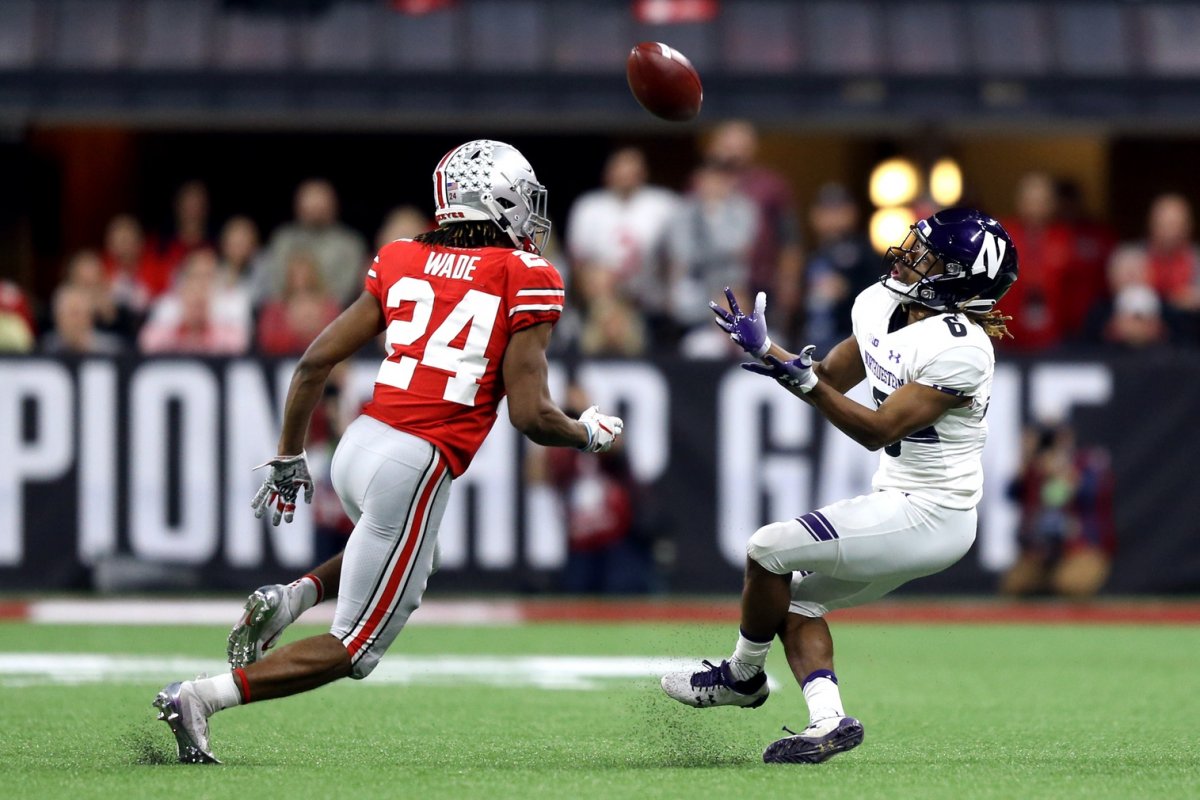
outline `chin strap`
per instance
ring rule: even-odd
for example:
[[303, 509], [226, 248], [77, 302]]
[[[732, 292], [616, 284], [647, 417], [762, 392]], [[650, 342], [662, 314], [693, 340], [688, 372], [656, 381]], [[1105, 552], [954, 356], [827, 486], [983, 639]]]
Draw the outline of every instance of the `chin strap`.
[[964, 302], [959, 305], [960, 310], [965, 312], [982, 313], [987, 313], [993, 310], [997, 301], [990, 299], [974, 298]]

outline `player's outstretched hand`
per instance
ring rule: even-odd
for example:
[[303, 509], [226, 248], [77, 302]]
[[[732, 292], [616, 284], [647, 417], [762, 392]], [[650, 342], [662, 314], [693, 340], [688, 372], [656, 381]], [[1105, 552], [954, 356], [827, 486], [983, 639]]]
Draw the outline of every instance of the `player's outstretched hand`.
[[274, 509], [272, 524], [278, 526], [282, 520], [290, 523], [293, 519], [299, 490], [303, 487], [305, 503], [311, 504], [313, 496], [313, 482], [310, 475], [306, 459], [306, 454], [303, 450], [300, 454], [291, 456], [278, 456], [253, 469], [268, 467], [270, 471], [252, 502], [256, 517], [261, 519], [270, 507]]
[[742, 312], [734, 294], [728, 286], [724, 290], [730, 310], [720, 307], [716, 302], [710, 301], [709, 305], [716, 316], [715, 323], [729, 334], [730, 338], [745, 351], [756, 358], [762, 358], [773, 345], [768, 335], [765, 316], [766, 294], [760, 291], [756, 296], [755, 303], [751, 314], [747, 315]]
[[597, 406], [593, 405], [587, 409], [580, 415], [579, 420], [587, 429], [589, 442], [580, 449], [585, 452], [598, 453], [607, 452], [623, 432], [623, 420], [615, 416], [600, 413]]
[[786, 388], [808, 393], [818, 384], [818, 378], [813, 368], [812, 354], [816, 345], [807, 345], [795, 359], [782, 361], [770, 355], [766, 356], [763, 364], [755, 363], [744, 363], [740, 365], [746, 370], [773, 378]]

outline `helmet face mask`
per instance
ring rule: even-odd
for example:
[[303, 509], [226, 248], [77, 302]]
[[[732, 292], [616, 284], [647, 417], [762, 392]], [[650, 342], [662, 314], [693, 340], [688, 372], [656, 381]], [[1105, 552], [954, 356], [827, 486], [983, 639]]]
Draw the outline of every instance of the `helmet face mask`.
[[[1016, 249], [1004, 228], [995, 220], [973, 209], [955, 208], [939, 212], [914, 224], [902, 244], [888, 249], [884, 258], [887, 271], [879, 280], [903, 303], [915, 302], [937, 311], [950, 312], [966, 311], [988, 313], [1017, 278], [1018, 269]], [[913, 283], [905, 283], [906, 269], [916, 276]]]
[[551, 227], [547, 214], [547, 190], [538, 181], [528, 161], [511, 145], [491, 140], [475, 140], [456, 147], [442, 158], [433, 175], [436, 220], [440, 226], [466, 221], [491, 221], [498, 225], [509, 237], [517, 248], [539, 254], [545, 246]]

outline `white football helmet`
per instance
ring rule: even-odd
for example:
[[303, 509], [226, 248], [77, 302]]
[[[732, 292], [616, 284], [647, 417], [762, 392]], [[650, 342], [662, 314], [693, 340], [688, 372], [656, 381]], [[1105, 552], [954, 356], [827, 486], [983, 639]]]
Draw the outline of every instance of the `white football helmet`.
[[547, 190], [537, 180], [530, 164], [517, 149], [505, 143], [491, 140], [473, 140], [453, 149], [441, 159], [433, 175], [435, 198], [435, 218], [440, 226], [469, 220], [492, 221], [508, 234], [517, 248], [541, 254], [549, 235], [551, 224], [547, 216]]

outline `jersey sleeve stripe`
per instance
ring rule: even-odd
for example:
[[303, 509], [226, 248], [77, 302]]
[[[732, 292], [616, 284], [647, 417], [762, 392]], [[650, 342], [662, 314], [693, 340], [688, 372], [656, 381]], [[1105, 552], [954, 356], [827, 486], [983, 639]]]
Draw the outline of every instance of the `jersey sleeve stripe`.
[[509, 312], [510, 317], [519, 312], [538, 311], [555, 311], [560, 312], [564, 309], [562, 304], [526, 304], [512, 307]]
[[930, 384], [931, 388], [950, 395], [958, 397], [963, 397], [967, 396], [967, 392], [962, 391], [936, 384]]
[[378, 276], [377, 272], [373, 269], [369, 269], [367, 273], [368, 276], [374, 278], [378, 277]]
[[516, 296], [543, 295], [549, 295], [561, 297], [565, 295], [565, 290], [554, 288], [528, 288], [516, 291]]

